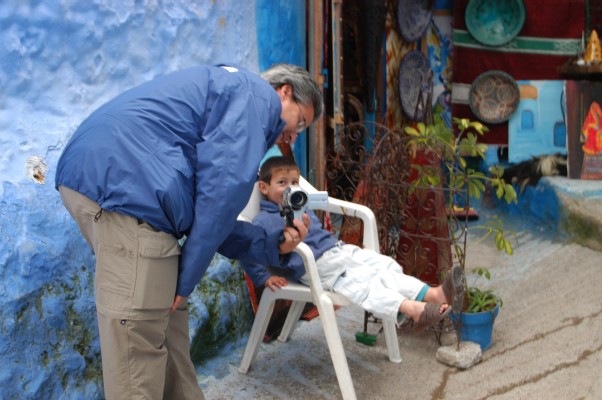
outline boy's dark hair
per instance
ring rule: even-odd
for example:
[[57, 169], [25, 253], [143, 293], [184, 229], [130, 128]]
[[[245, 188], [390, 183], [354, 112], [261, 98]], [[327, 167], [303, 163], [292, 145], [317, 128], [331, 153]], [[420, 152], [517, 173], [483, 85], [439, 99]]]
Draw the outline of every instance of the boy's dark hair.
[[288, 170], [293, 169], [300, 170], [294, 159], [295, 158], [283, 156], [276, 156], [267, 159], [260, 168], [259, 173], [259, 180], [268, 184], [271, 182], [272, 175], [276, 172], [283, 169]]

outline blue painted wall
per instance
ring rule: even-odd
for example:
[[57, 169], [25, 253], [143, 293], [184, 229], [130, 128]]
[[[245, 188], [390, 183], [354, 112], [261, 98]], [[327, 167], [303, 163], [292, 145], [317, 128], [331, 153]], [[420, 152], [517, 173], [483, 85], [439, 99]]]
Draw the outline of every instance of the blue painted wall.
[[[55, 165], [65, 143], [82, 120], [98, 106], [126, 89], [159, 75], [200, 63], [232, 62], [258, 72], [275, 62], [286, 62], [304, 65], [305, 43], [304, 2], [269, 1], [243, 2], [235, 0], [205, 1], [99, 0], [92, 2], [73, 0], [49, 0], [37, 1], [5, 0], [0, 3], [0, 238], [0, 399], [92, 398], [102, 398], [100, 363], [93, 296], [94, 257], [71, 218], [64, 209], [53, 185]], [[203, 282], [191, 297], [191, 331], [193, 355], [199, 366], [227, 343], [245, 335], [252, 317], [240, 268], [229, 260], [216, 256]], [[48, 166], [45, 184], [35, 183], [24, 166], [30, 154], [41, 157]]]
[[[263, 45], [258, 47], [260, 69], [263, 70], [275, 63], [286, 62], [306, 67], [306, 17], [305, 2], [299, 1], [293, 2], [285, 0], [256, 0], [257, 41]], [[306, 133], [298, 136], [294, 148], [294, 153], [303, 175], [307, 177], [307, 148], [308, 142]]]

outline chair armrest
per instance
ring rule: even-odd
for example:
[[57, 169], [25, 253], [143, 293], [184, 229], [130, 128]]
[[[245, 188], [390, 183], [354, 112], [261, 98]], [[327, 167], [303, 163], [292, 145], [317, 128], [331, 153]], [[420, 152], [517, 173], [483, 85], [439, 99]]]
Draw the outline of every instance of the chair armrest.
[[316, 300], [323, 292], [323, 290], [320, 278], [318, 272], [315, 259], [313, 253], [309, 247], [309, 246], [302, 242], [297, 245], [297, 246], [293, 251], [298, 254], [302, 258], [305, 269], [310, 281], [309, 284], [312, 294]]
[[351, 202], [329, 197], [328, 207], [327, 211], [346, 216], [350, 216], [360, 218], [363, 222], [363, 246], [378, 252], [380, 251], [376, 218], [372, 210], [365, 206]]
[[[376, 218], [372, 210], [365, 206], [348, 201], [337, 199], [332, 197], [328, 197], [328, 203], [324, 211], [332, 212], [332, 213], [360, 218], [363, 222], [363, 244], [365, 248], [368, 248], [378, 252], [380, 251]], [[307, 181], [302, 176], [299, 183], [301, 188], [309, 193], [319, 192]]]

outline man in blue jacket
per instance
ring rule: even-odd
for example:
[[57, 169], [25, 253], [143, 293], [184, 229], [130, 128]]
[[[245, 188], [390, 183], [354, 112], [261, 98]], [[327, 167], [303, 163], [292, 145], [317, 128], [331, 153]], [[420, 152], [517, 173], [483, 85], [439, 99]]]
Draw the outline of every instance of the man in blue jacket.
[[[216, 251], [231, 258], [274, 264], [281, 253], [289, 253], [306, 234], [308, 221], [295, 221], [296, 229], [288, 227], [282, 232], [269, 234], [257, 227], [236, 220], [251, 194], [261, 158], [272, 145], [281, 141], [295, 142], [296, 135], [321, 116], [323, 109], [320, 88], [306, 71], [298, 66], [279, 64], [267, 70], [260, 77], [243, 69], [230, 66], [199, 66], [160, 77], [125, 92], [96, 110], [80, 125], [67, 144], [58, 162], [55, 183], [65, 205], [96, 254], [95, 288], [105, 394], [108, 399], [203, 398], [189, 354], [188, 315], [185, 301], [205, 272]], [[184, 235], [187, 239], [181, 248], [179, 241]]]

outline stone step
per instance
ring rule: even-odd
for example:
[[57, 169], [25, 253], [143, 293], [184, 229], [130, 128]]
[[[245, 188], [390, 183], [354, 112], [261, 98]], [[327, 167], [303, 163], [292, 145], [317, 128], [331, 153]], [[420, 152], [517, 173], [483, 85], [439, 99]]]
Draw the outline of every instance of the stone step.
[[602, 180], [578, 180], [561, 177], [543, 177], [536, 186], [527, 186], [523, 192], [519, 194], [518, 204], [506, 205], [496, 200], [496, 207], [507, 211], [510, 215], [517, 216], [523, 221], [556, 230], [561, 234], [578, 243], [602, 252]]

